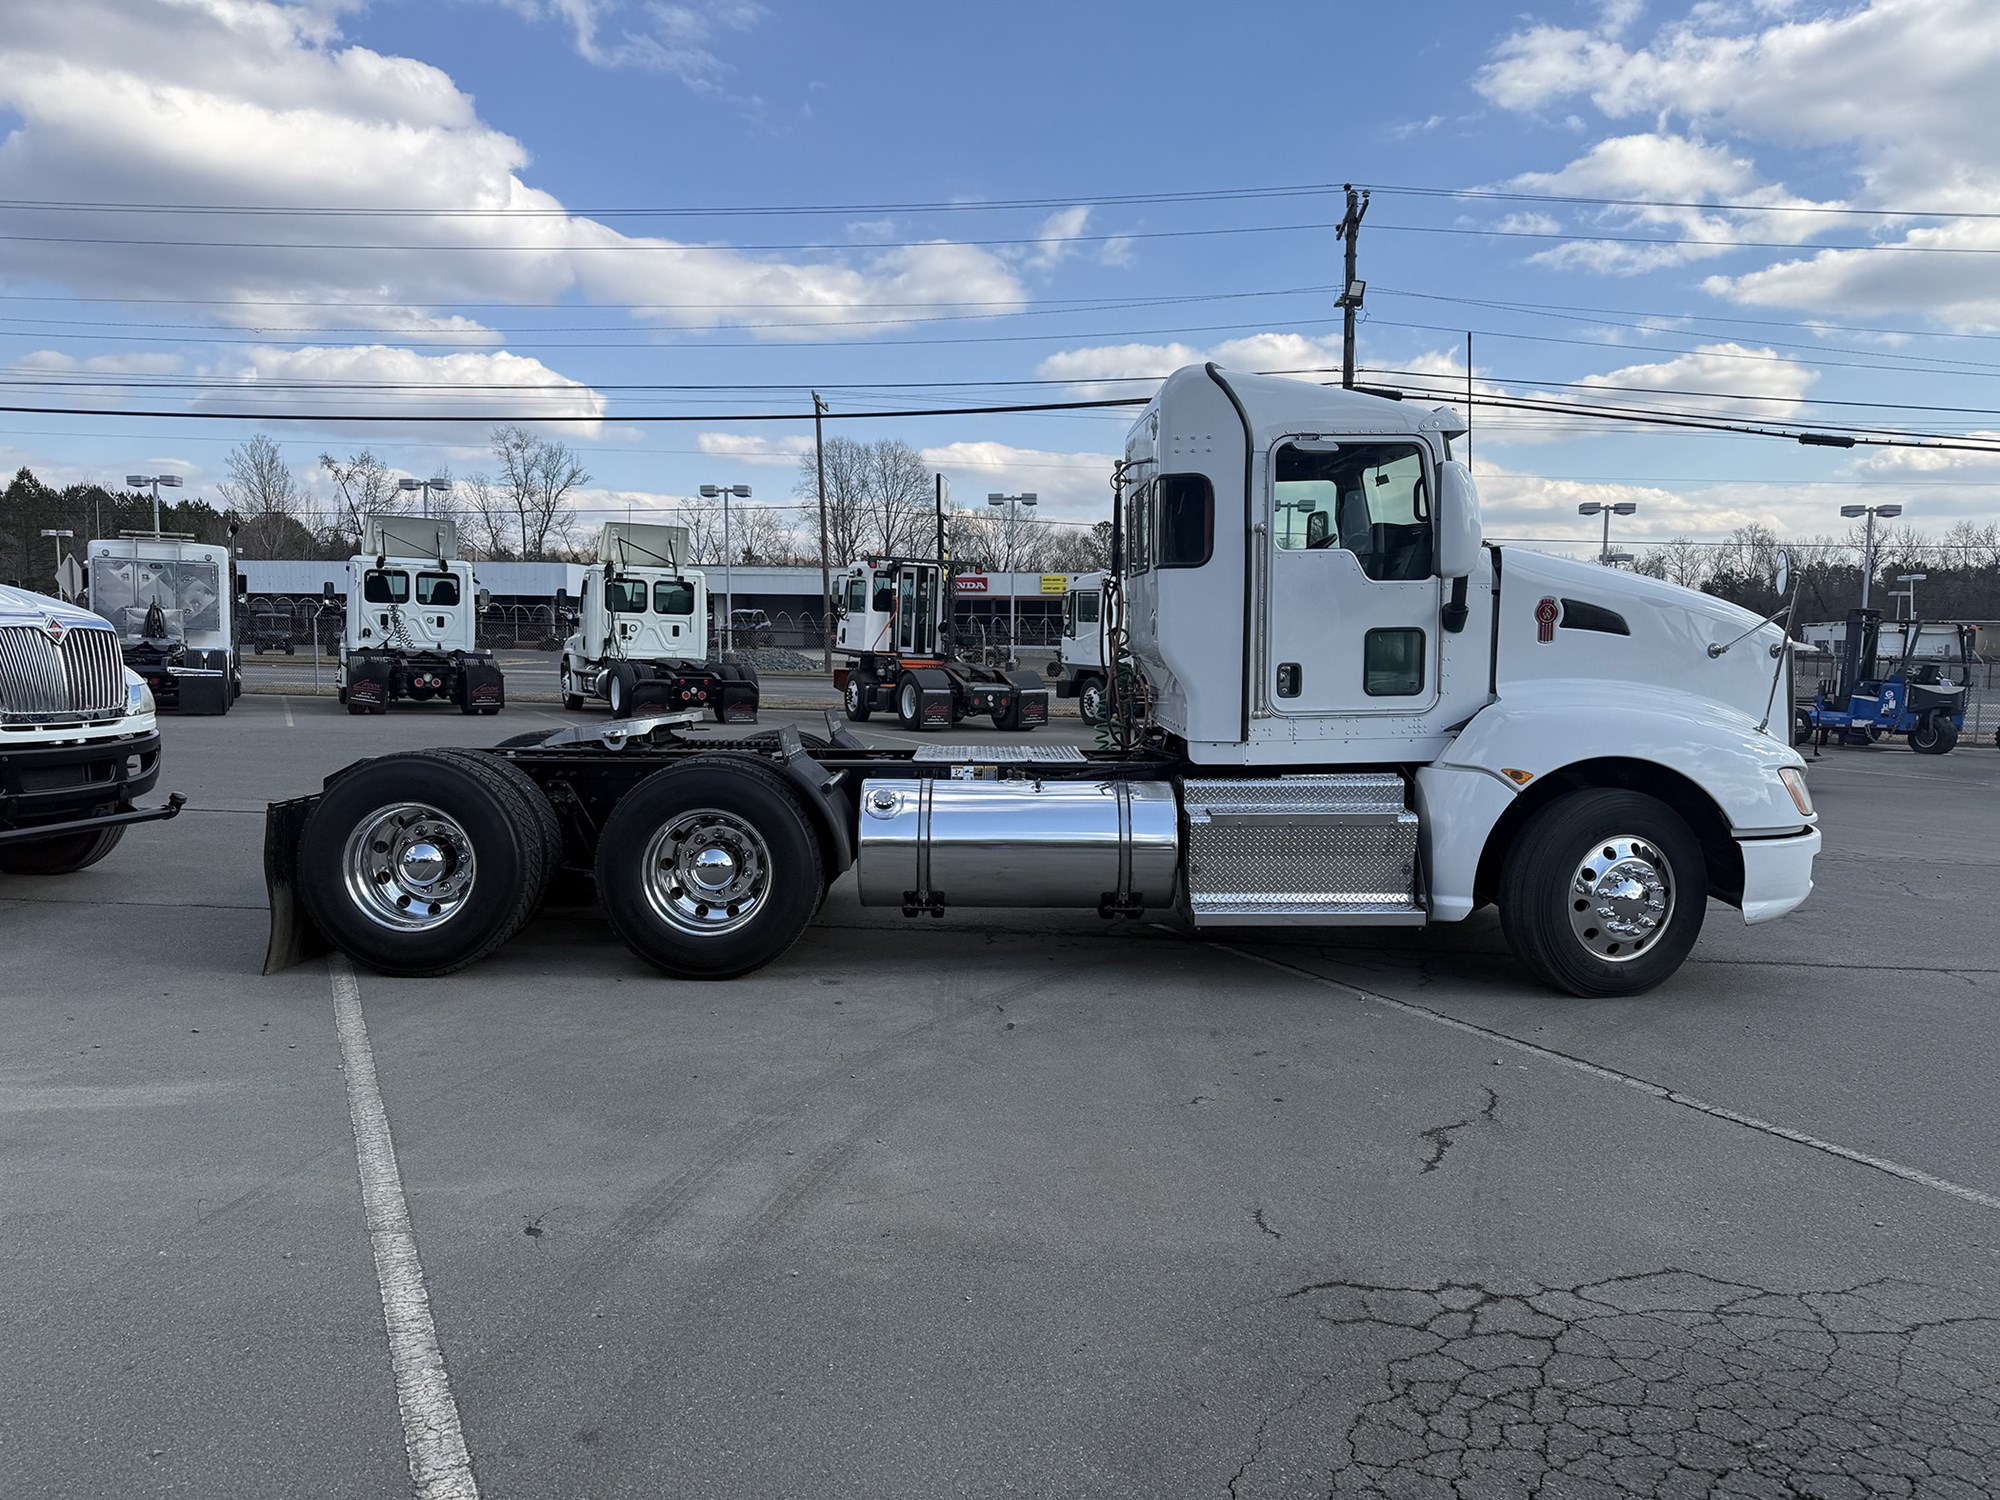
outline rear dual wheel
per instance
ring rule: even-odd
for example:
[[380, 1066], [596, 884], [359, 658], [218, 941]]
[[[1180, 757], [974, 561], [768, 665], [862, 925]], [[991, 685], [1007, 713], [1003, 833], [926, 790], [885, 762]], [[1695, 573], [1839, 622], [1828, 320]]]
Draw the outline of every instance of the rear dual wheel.
[[653, 774], [620, 800], [602, 829], [596, 866], [600, 900], [614, 930], [633, 952], [674, 978], [723, 979], [745, 974], [776, 959], [796, 941], [820, 905], [825, 889], [818, 843], [804, 810], [779, 774], [744, 757], [697, 757]]
[[561, 856], [560, 825], [548, 800], [526, 774], [502, 759], [468, 750], [433, 750], [383, 756], [348, 772], [323, 794], [301, 831], [298, 889], [308, 914], [335, 947], [384, 974], [426, 976], [446, 973], [482, 958], [513, 936], [537, 911]]

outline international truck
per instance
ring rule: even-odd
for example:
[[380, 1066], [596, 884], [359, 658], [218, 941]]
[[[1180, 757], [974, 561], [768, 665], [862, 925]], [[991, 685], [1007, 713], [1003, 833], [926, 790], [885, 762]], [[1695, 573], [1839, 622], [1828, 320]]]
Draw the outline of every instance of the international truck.
[[[655, 523], [608, 522], [601, 528], [594, 565], [585, 572], [576, 604], [578, 627], [564, 642], [559, 684], [563, 708], [573, 714], [591, 700], [606, 702], [614, 720], [649, 711], [691, 710], [712, 713], [718, 722], [755, 722], [760, 690], [755, 668], [729, 660], [710, 662], [708, 592], [702, 572], [679, 565], [688, 544], [686, 528]], [[558, 612], [567, 612], [570, 600], [559, 597]]]
[[241, 673], [234, 607], [240, 593], [229, 548], [164, 533], [126, 533], [115, 539], [92, 539], [86, 549], [90, 609], [118, 631], [123, 661], [144, 680], [158, 705], [186, 715], [224, 715], [241, 694]]
[[852, 564], [836, 577], [834, 601], [838, 624], [832, 651], [844, 660], [833, 673], [849, 721], [864, 722], [877, 711], [893, 713], [904, 730], [921, 733], [950, 727], [968, 716], [987, 716], [1003, 730], [1028, 730], [1048, 722], [1048, 688], [1032, 673], [1006, 670], [959, 659], [951, 640], [952, 597], [948, 572], [938, 560], [876, 556]]
[[110, 622], [83, 609], [15, 588], [0, 587], [0, 875], [59, 875], [81, 870], [108, 856], [132, 824], [174, 818], [186, 799], [175, 793], [163, 807], [141, 808], [137, 801], [155, 788], [161, 772], [161, 745], [153, 694], [140, 674], [124, 665], [119, 633]]
[[477, 645], [477, 622], [486, 598], [468, 562], [457, 557], [455, 526], [452, 520], [373, 514], [365, 519], [362, 552], [349, 560], [337, 696], [351, 715], [383, 714], [392, 700], [453, 702], [463, 715], [496, 715], [504, 705], [504, 676], [492, 653]]
[[439, 974], [488, 955], [531, 917], [556, 873], [589, 877], [610, 926], [633, 951], [675, 978], [725, 979], [773, 962], [803, 933], [836, 878], [853, 866], [860, 902], [917, 917], [985, 907], [1067, 907], [1178, 924], [1199, 934], [1460, 923], [1489, 903], [1518, 962], [1537, 981], [1578, 996], [1635, 995], [1672, 976], [1693, 948], [1714, 898], [1762, 924], [1806, 901], [1821, 833], [1800, 757], [1790, 743], [1790, 655], [1782, 629], [1728, 603], [1665, 582], [1484, 540], [1475, 483], [1451, 450], [1466, 426], [1450, 409], [1209, 366], [1176, 371], [1141, 414], [1118, 461], [1113, 561], [1146, 706], [1101, 751], [1020, 741], [863, 748], [842, 725], [813, 740], [790, 729], [724, 742], [692, 735], [693, 714], [569, 729], [488, 751], [422, 751], [374, 758], [333, 774], [318, 793], [271, 805], [266, 819], [273, 969], [328, 945], [391, 975]]

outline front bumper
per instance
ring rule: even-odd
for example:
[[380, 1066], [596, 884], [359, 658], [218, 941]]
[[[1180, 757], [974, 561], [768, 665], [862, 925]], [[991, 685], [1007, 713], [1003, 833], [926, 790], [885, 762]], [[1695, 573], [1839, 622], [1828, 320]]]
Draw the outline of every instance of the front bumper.
[[78, 831], [84, 828], [174, 816], [173, 811], [137, 811], [134, 800], [153, 789], [161, 770], [161, 743], [157, 729], [138, 733], [38, 744], [0, 742], [0, 841]]
[[1823, 840], [1816, 826], [1801, 833], [1771, 838], [1738, 839], [1744, 873], [1741, 907], [1746, 924], [1757, 924], [1785, 916], [1803, 903], [1813, 890], [1812, 865]]

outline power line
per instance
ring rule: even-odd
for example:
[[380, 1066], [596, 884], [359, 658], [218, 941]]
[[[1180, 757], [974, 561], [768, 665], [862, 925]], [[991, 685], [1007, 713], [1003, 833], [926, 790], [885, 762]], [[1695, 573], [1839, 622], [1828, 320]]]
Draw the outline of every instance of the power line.
[[2000, 212], [1944, 209], [1870, 208], [1842, 205], [1779, 204], [1673, 199], [1650, 199], [1544, 193], [1494, 189], [1462, 189], [1397, 186], [1374, 186], [1372, 190], [1381, 194], [1424, 198], [1555, 203], [1588, 206], [1685, 209], [1719, 212], [1819, 214], [1829, 216], [1891, 218], [2000, 219]]

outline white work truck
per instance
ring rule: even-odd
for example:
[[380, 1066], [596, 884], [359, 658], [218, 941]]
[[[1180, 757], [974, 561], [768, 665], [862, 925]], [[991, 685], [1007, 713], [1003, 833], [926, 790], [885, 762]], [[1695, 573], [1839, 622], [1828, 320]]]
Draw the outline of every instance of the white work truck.
[[1116, 665], [1110, 658], [1104, 625], [1106, 576], [1102, 571], [1075, 575], [1065, 593], [1057, 658], [1048, 667], [1058, 699], [1076, 699], [1079, 715], [1086, 723], [1100, 723], [1105, 709], [1107, 683]]
[[[687, 545], [687, 528], [654, 523], [608, 522], [601, 528], [594, 565], [585, 572], [577, 605], [578, 629], [564, 641], [559, 688], [565, 711], [576, 712], [590, 699], [606, 702], [615, 720], [639, 713], [687, 710], [712, 712], [718, 722], [755, 722], [760, 691], [754, 667], [732, 661], [709, 662], [709, 598], [703, 573], [679, 566]], [[559, 610], [567, 607], [567, 598], [559, 596]]]
[[115, 539], [92, 539], [86, 548], [89, 607], [118, 631], [124, 662], [143, 678], [157, 703], [185, 715], [225, 714], [242, 691], [234, 605], [240, 593], [229, 548], [163, 533], [126, 533]]
[[349, 559], [338, 694], [351, 715], [382, 714], [392, 700], [453, 702], [463, 714], [497, 714], [504, 705], [504, 677], [492, 654], [477, 646], [477, 623], [485, 598], [469, 563], [457, 557], [454, 522], [389, 514], [366, 517], [362, 554]]
[[773, 961], [809, 924], [835, 877], [855, 865], [859, 900], [916, 916], [979, 907], [1071, 907], [1115, 917], [1152, 913], [1198, 932], [1456, 923], [1490, 902], [1521, 966], [1550, 987], [1588, 997], [1642, 992], [1673, 975], [1696, 941], [1712, 897], [1763, 923], [1805, 901], [1821, 836], [1791, 732], [1784, 631], [1721, 600], [1628, 573], [1484, 542], [1473, 479], [1450, 451], [1465, 425], [1451, 410], [1203, 365], [1172, 374], [1130, 432], [1121, 461], [1113, 551], [1130, 654], [1146, 689], [1105, 750], [991, 741], [864, 748], [839, 725], [813, 743], [790, 729], [729, 743], [699, 741], [684, 714], [567, 731], [491, 750], [382, 756], [336, 774], [322, 793], [271, 806], [267, 838], [274, 968], [329, 944], [390, 974], [433, 974], [479, 958], [521, 927], [557, 868], [591, 876], [610, 925], [637, 954], [679, 978], [728, 978]]
[[154, 788], [161, 771], [161, 745], [152, 693], [142, 677], [123, 663], [119, 633], [108, 621], [80, 608], [14, 588], [0, 587], [0, 874], [49, 875], [79, 871], [110, 854], [129, 824], [173, 818], [186, 800], [178, 793], [160, 808], [140, 809], [136, 801]]

